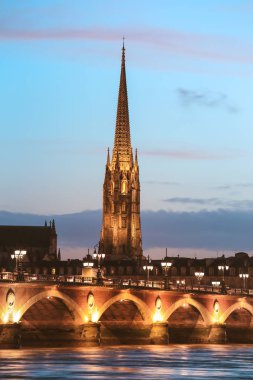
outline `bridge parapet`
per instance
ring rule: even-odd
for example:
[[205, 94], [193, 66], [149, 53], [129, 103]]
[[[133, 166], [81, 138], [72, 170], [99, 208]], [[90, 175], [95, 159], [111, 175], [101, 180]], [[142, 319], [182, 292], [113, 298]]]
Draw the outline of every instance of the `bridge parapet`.
[[[52, 285], [78, 286], [84, 286], [88, 287], [93, 286], [105, 287], [123, 289], [131, 288], [132, 289], [138, 288], [145, 289], [153, 289], [167, 290], [164, 281], [148, 281], [141, 279], [139, 280], [128, 278], [103, 279], [103, 285], [96, 284], [96, 278], [89, 277], [85, 277], [78, 275], [65, 276], [45, 275], [24, 275], [24, 280], [20, 282], [14, 273], [9, 272], [4, 274], [0, 274], [0, 283], [21, 284], [25, 283], [47, 285]], [[224, 294], [224, 289], [222, 286], [204, 285], [176, 285], [170, 284], [170, 289], [168, 290], [176, 291], [183, 294], [193, 292], [197, 293]], [[247, 296], [253, 296], [253, 289], [237, 288], [227, 288], [225, 294]]]

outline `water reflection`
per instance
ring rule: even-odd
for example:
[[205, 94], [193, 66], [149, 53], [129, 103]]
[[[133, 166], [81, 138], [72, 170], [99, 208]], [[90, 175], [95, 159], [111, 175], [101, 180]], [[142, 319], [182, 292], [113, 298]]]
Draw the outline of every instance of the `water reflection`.
[[5, 350], [0, 351], [0, 379], [41, 379], [45, 378], [56, 379], [142, 379], [166, 380], [195, 379], [253, 379], [253, 346], [245, 345], [227, 345], [223, 346], [207, 345], [170, 345], [168, 346], [151, 346], [137, 347], [129, 346], [74, 349], [43, 349]]

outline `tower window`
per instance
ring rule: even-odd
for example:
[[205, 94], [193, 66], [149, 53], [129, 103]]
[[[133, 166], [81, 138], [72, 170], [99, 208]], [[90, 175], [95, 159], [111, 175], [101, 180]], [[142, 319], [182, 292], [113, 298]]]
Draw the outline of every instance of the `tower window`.
[[122, 228], [126, 228], [126, 219], [124, 216], [121, 220], [121, 226]]
[[126, 180], [122, 180], [121, 187], [121, 193], [126, 194], [128, 192], [127, 185], [127, 181]]

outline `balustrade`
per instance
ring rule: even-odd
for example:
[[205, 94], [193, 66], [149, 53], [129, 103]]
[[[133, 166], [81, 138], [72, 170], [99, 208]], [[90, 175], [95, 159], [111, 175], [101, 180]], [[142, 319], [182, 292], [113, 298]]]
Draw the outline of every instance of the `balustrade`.
[[[81, 275], [54, 275], [32, 274], [24, 273], [24, 278], [23, 282], [35, 283], [34, 282], [62, 283], [70, 285], [97, 286], [97, 279], [93, 277], [85, 277]], [[108, 287], [133, 288], [162, 289], [167, 291], [165, 281], [157, 281], [140, 279], [124, 278], [103, 278], [103, 286]], [[222, 292], [221, 285], [217, 285], [187, 284], [185, 283], [178, 285], [178, 281], [174, 281], [176, 283], [170, 282], [170, 290], [180, 292], [200, 292], [218, 294]], [[17, 273], [9, 272], [2, 272], [0, 275], [0, 282], [17, 282], [19, 281]], [[253, 289], [239, 288], [227, 288], [227, 293], [235, 295], [249, 295], [253, 296]]]

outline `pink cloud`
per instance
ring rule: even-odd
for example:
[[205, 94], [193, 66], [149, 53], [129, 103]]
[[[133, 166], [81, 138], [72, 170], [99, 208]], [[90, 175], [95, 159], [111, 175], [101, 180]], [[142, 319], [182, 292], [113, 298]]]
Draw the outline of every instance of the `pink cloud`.
[[171, 54], [187, 56], [193, 58], [225, 62], [229, 61], [237, 63], [253, 63], [253, 47], [252, 43], [248, 44], [235, 39], [221, 36], [214, 36], [190, 33], [166, 29], [159, 29], [145, 28], [144, 30], [131, 28], [112, 29], [99, 27], [79, 28], [74, 28], [36, 29], [32, 27], [21, 27], [17, 28], [3, 24], [0, 28], [0, 41], [23, 41], [56, 40], [97, 41], [107, 41], [112, 42], [121, 40], [123, 33], [127, 36], [127, 40], [139, 44], [145, 44], [151, 46], [155, 49]]
[[233, 153], [219, 153], [197, 150], [148, 150], [146, 151], [142, 151], [141, 154], [147, 156], [153, 156], [169, 158], [183, 160], [217, 160], [230, 159], [236, 155]]

